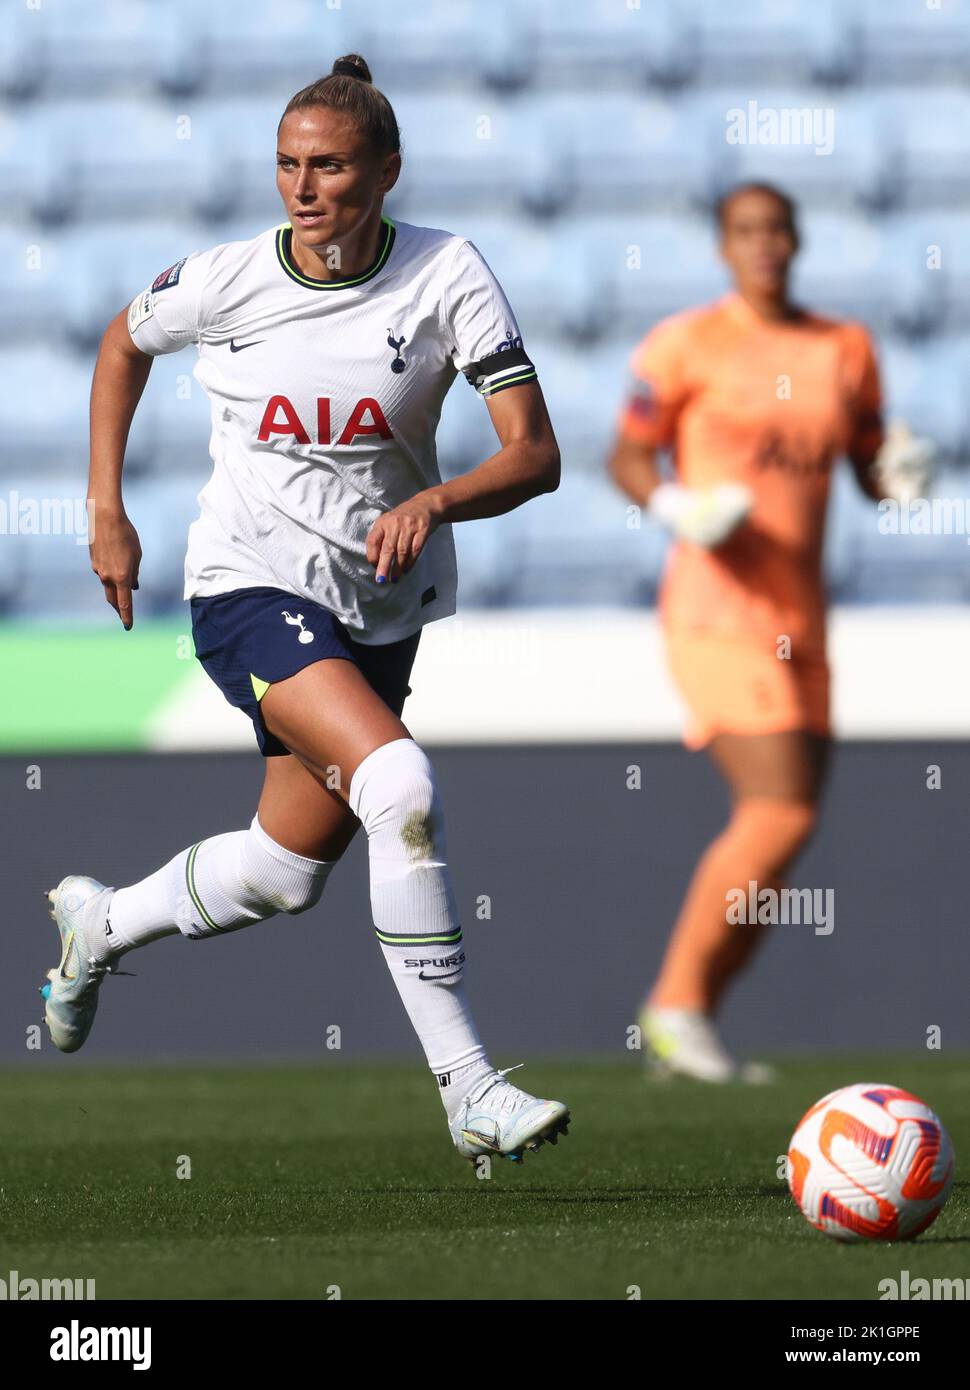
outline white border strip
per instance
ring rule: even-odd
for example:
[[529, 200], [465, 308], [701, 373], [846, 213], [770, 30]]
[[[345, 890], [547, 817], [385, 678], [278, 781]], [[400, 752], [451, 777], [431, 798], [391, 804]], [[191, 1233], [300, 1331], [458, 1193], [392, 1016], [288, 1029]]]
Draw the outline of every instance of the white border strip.
[[[657, 620], [653, 611], [585, 609], [476, 611], [428, 625], [423, 634], [405, 717], [413, 736], [423, 744], [547, 743], [679, 740], [681, 729], [680, 703], [665, 668]], [[831, 617], [830, 651], [834, 675], [834, 717], [837, 735], [846, 738], [970, 738], [970, 609], [943, 606], [935, 608], [887, 607], [836, 610]], [[149, 723], [149, 746], [158, 750], [255, 748], [249, 718], [230, 707], [199, 666], [195, 666]]]

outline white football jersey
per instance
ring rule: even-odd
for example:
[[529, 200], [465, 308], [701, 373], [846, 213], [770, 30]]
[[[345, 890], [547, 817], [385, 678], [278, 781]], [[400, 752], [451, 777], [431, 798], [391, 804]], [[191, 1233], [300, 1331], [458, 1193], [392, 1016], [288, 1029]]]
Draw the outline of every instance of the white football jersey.
[[189, 529], [184, 597], [214, 595], [245, 587], [270, 585], [319, 602], [348, 627], [355, 640], [376, 645], [398, 640], [455, 611], [456, 563], [450, 524], [434, 530], [414, 568], [395, 584], [378, 585], [365, 551], [366, 536], [379, 515], [440, 482], [434, 437], [444, 397], [459, 370], [485, 396], [535, 377], [509, 303], [475, 245], [449, 232], [383, 219], [379, 253], [368, 270], [346, 279], [318, 280], [305, 276], [292, 260], [289, 223], [255, 237], [190, 255], [164, 272], [129, 306], [128, 327], [136, 347], [153, 356], [196, 343], [199, 355], [193, 374], [211, 398], [211, 477], [199, 495], [201, 514]]

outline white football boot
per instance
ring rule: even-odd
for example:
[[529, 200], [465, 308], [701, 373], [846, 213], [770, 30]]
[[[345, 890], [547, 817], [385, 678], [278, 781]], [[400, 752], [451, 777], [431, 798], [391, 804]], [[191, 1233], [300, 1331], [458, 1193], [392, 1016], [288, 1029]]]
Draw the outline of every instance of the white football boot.
[[62, 945], [60, 964], [48, 972], [48, 983], [39, 989], [45, 1001], [45, 1019], [53, 1042], [62, 1052], [74, 1052], [82, 1046], [90, 1031], [97, 1008], [100, 985], [106, 974], [129, 974], [115, 968], [116, 954], [109, 952], [103, 938], [103, 926], [107, 904], [114, 890], [87, 876], [72, 875], [63, 879], [57, 887], [45, 893], [50, 913], [58, 928]]
[[505, 1079], [507, 1072], [518, 1068], [488, 1073], [474, 1082], [449, 1125], [453, 1140], [460, 1155], [474, 1162], [480, 1155], [487, 1154], [522, 1161], [524, 1150], [536, 1151], [546, 1142], [556, 1145], [559, 1134], [567, 1134], [571, 1117], [568, 1108], [560, 1102], [536, 1098], [511, 1084]]
[[774, 1069], [760, 1063], [739, 1063], [728, 1052], [709, 1017], [700, 1010], [676, 1008], [659, 1008], [645, 1005], [640, 1014], [641, 1043], [649, 1069], [659, 1076], [680, 1075], [711, 1083], [742, 1082], [750, 1084], [764, 1084], [775, 1079]]

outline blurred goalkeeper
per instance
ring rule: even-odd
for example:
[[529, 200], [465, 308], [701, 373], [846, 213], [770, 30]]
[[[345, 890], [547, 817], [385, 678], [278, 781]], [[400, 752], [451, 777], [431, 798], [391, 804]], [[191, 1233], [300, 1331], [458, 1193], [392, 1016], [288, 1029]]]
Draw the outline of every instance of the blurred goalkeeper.
[[[767, 927], [728, 921], [729, 890], [776, 888], [814, 829], [830, 740], [826, 615], [821, 566], [825, 513], [832, 467], [846, 455], [864, 492], [873, 499], [923, 496], [930, 481], [932, 447], [899, 424], [883, 431], [878, 369], [871, 339], [861, 324], [824, 319], [790, 302], [789, 269], [799, 246], [792, 199], [769, 185], [747, 184], [728, 192], [718, 206], [721, 254], [734, 279], [734, 289], [717, 303], [667, 318], [647, 334], [632, 356], [632, 384], [608, 468], [619, 487], [674, 537], [659, 604], [669, 666], [688, 710], [687, 747], [706, 749], [731, 789], [732, 814], [695, 869], [658, 976], [641, 1010], [642, 1041], [650, 1066], [713, 1082], [768, 1079], [767, 1068], [737, 1065], [716, 1033], [712, 1018], [730, 981], [748, 963]], [[676, 480], [662, 480], [656, 457], [662, 449], [673, 453]]]

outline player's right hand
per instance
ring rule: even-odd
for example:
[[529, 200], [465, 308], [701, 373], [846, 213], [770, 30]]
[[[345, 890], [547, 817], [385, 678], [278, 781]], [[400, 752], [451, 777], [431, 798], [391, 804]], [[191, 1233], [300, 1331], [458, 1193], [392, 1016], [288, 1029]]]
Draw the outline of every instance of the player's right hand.
[[132, 590], [138, 589], [138, 574], [142, 553], [137, 532], [126, 514], [106, 515], [95, 506], [94, 513], [93, 538], [89, 545], [92, 568], [102, 582], [106, 600], [117, 611], [126, 630], [130, 630], [133, 624]]
[[753, 497], [749, 489], [742, 484], [726, 483], [707, 489], [693, 489], [667, 481], [656, 487], [650, 496], [649, 509], [652, 515], [670, 530], [677, 539], [708, 548], [713, 548], [723, 543], [747, 517], [753, 505]]

